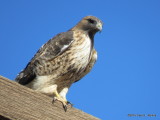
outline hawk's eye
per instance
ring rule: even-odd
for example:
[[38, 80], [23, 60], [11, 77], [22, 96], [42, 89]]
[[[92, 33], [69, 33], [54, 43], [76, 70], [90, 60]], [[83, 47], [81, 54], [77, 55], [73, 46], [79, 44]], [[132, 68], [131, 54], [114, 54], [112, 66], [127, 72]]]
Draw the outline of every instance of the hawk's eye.
[[96, 22], [94, 20], [90, 19], [88, 19], [89, 23], [95, 24], [94, 23]]

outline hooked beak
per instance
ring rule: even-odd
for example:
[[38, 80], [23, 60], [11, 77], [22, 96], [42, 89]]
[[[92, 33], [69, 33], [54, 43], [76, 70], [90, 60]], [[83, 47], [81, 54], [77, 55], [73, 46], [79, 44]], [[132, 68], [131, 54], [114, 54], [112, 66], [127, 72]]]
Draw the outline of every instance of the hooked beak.
[[101, 23], [97, 23], [96, 28], [97, 26], [97, 28], [101, 33], [102, 29], [102, 24]]

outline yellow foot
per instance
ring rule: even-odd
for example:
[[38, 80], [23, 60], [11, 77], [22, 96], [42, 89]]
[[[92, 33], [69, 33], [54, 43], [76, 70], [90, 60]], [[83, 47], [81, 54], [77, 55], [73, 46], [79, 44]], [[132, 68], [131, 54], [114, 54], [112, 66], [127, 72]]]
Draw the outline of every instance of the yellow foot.
[[58, 101], [62, 103], [65, 113], [67, 110], [67, 106], [70, 105], [72, 106], [70, 107], [74, 106], [72, 104], [65, 99], [64, 99], [59, 95], [57, 91], [55, 93], [55, 97], [53, 99], [52, 103], [53, 105], [55, 101]]

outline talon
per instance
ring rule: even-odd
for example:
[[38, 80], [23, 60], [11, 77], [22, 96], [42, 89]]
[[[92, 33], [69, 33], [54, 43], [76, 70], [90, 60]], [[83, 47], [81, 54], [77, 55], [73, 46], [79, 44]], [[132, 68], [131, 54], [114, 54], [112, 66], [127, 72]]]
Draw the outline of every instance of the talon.
[[55, 96], [52, 101], [52, 104], [54, 104], [57, 99]]
[[57, 91], [54, 91], [55, 96], [54, 97], [52, 101], [52, 105], [53, 103], [54, 105], [55, 101], [58, 101], [62, 103], [64, 111], [66, 112], [67, 110], [67, 106], [70, 105], [72, 109], [73, 104], [66, 100], [66, 98], [61, 97], [58, 93]]
[[64, 111], [66, 112], [67, 110], [67, 105], [65, 105], [63, 104]]
[[70, 105], [72, 109], [73, 105], [71, 102], [67, 101], [67, 105]]

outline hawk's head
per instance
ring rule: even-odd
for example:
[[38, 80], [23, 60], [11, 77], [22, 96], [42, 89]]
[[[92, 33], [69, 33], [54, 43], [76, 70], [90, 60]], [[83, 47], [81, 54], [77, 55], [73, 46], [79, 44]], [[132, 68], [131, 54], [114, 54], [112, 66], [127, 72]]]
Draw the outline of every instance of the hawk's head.
[[101, 20], [96, 17], [92, 16], [87, 16], [83, 18], [74, 28], [79, 29], [85, 31], [89, 33], [95, 34], [97, 32], [102, 30], [102, 26], [103, 24]]

